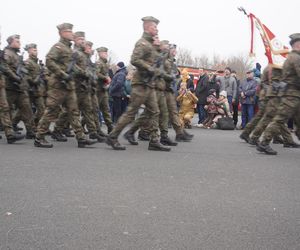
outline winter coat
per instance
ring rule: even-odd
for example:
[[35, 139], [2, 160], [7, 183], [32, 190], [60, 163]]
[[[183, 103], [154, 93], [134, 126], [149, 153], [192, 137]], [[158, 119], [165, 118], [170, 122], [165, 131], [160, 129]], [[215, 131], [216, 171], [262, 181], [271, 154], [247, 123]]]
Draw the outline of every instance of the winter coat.
[[203, 105], [207, 104], [206, 103], [206, 99], [208, 95], [208, 86], [209, 76], [207, 74], [203, 74], [199, 79], [195, 90], [195, 93], [198, 99], [198, 104]]
[[[255, 99], [257, 83], [255, 80], [256, 79], [248, 79], [250, 78], [243, 80], [240, 85], [239, 90], [240, 96], [240, 100], [241, 104], [255, 104]], [[242, 98], [241, 95], [242, 91], [244, 93], [245, 97], [246, 98]]]
[[126, 78], [127, 72], [126, 67], [119, 69], [114, 76], [111, 82], [109, 89], [109, 95], [113, 97], [120, 97], [124, 96], [124, 91]]
[[226, 90], [225, 91], [227, 92], [227, 96], [230, 96], [235, 97], [237, 94], [238, 89], [237, 88], [237, 83], [235, 78], [231, 76], [228, 77], [224, 76], [222, 77], [219, 78], [219, 79], [221, 83], [220, 86], [220, 91]]

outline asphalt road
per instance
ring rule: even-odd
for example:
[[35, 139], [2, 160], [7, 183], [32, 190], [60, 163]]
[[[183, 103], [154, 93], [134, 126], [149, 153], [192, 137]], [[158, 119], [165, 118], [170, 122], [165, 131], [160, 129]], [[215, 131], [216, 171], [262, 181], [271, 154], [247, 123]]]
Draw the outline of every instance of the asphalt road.
[[[8, 250], [47, 249], [51, 250], [66, 249], [70, 250], [97, 249], [155, 250], [162, 249], [212, 249], [229, 250], [261, 249], [300, 250], [300, 149], [285, 149], [279, 145], [273, 146], [280, 154], [276, 156], [269, 156], [257, 153], [254, 148], [239, 140], [239, 131], [208, 130], [195, 128], [189, 131], [195, 134], [195, 139], [190, 143], [181, 143], [169, 153], [147, 151], [147, 142], [140, 142], [139, 146], [128, 146], [126, 151], [120, 152], [113, 151], [105, 144], [97, 144], [92, 148], [78, 149], [74, 138], [65, 143], [54, 142], [54, 149], [33, 148], [33, 141], [29, 140], [12, 145], [7, 145], [4, 139], [0, 140], [0, 250]], [[121, 142], [126, 143], [122, 137]]]

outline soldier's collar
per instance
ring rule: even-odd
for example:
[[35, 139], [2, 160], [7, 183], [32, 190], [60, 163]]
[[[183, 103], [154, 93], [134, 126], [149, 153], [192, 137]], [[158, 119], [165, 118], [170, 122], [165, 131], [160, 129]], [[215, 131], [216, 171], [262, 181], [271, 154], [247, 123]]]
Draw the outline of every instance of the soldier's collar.
[[31, 55], [28, 57], [35, 62], [39, 61], [38, 60], [37, 56]]
[[143, 38], [152, 43], [154, 40], [153, 41], [153, 36], [148, 33], [144, 32], [143, 34]]
[[71, 47], [72, 44], [71, 41], [70, 41], [66, 39], [61, 37], [60, 40], [60, 42], [70, 47]]
[[109, 62], [108, 61], [108, 60], [100, 57], [99, 60], [100, 61], [104, 62], [105, 63]]

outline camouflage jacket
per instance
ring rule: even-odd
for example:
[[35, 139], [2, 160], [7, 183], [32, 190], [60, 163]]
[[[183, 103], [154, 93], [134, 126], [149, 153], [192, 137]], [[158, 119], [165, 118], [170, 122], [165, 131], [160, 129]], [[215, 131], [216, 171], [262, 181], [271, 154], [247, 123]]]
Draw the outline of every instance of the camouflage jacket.
[[[266, 93], [266, 97], [271, 97], [282, 96], [283, 94], [283, 92], [278, 92], [274, 90], [273, 85], [276, 82], [280, 82], [282, 77], [282, 69], [272, 68], [268, 68], [267, 72], [268, 86]], [[269, 72], [271, 69], [271, 73]], [[270, 78], [271, 76], [271, 80]]]
[[175, 62], [175, 59], [171, 56], [169, 56], [167, 60], [165, 62], [165, 69], [166, 73], [173, 77], [171, 77], [169, 80], [166, 80], [166, 90], [170, 92], [174, 92], [177, 88], [177, 82], [175, 78], [174, 78], [177, 73], [177, 66]]
[[74, 53], [77, 53], [76, 67], [74, 69], [74, 78], [76, 89], [76, 91], [89, 91], [88, 81], [87, 78], [88, 78], [86, 70], [87, 70], [88, 63], [88, 59], [86, 54], [84, 53], [82, 48], [76, 47], [74, 49]]
[[300, 52], [298, 51], [292, 50], [294, 51], [291, 51], [283, 66], [282, 79], [282, 81], [287, 83], [287, 91], [286, 89], [285, 95], [290, 96], [295, 96], [300, 97]]
[[[55, 88], [62, 89], [66, 88], [62, 80], [66, 75], [66, 72], [69, 65], [72, 59], [72, 54], [73, 52], [71, 48], [71, 42], [65, 39], [61, 38], [59, 42], [52, 46], [46, 57], [46, 65], [49, 71], [50, 75], [48, 83], [48, 87], [51, 88]], [[67, 87], [69, 89], [75, 89], [74, 83], [73, 81], [69, 81]]]
[[106, 90], [105, 86], [106, 84], [106, 80], [108, 76], [109, 70], [109, 66], [107, 60], [100, 58], [96, 63], [96, 72], [98, 80], [98, 84], [97, 89], [101, 91], [102, 91]]
[[[19, 77], [17, 75], [17, 69], [20, 62], [20, 57], [18, 54], [19, 50], [8, 47], [7, 46], [4, 50], [3, 58], [2, 63], [2, 70], [5, 77], [5, 79], [6, 89], [13, 90], [22, 91], [28, 89], [28, 85], [27, 87], [23, 80], [22, 82], [23, 84], [15, 82], [17, 81]], [[24, 64], [23, 60], [21, 63]]]
[[132, 85], [142, 84], [146, 84], [147, 86], [154, 87], [153, 83], [151, 83], [151, 80], [154, 74], [153, 69], [156, 57], [156, 50], [154, 46], [152, 45], [153, 43], [153, 39], [151, 35], [147, 33], [144, 32], [143, 36], [136, 42], [131, 58], [131, 64], [136, 67], [136, 71], [134, 73], [132, 80]]

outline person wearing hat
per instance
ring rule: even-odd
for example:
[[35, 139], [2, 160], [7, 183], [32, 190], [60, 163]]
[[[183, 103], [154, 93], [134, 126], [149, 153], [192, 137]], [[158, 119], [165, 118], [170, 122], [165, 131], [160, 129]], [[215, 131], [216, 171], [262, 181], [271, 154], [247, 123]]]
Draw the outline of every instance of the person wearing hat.
[[9, 104], [10, 108], [11, 116], [14, 119], [13, 111], [18, 110], [20, 116], [20, 120], [24, 122], [26, 130], [26, 139], [32, 139], [35, 137], [34, 133], [34, 129], [33, 114], [30, 101], [28, 92], [29, 88], [26, 82], [26, 73], [28, 73], [25, 68], [24, 65], [23, 57], [18, 54], [20, 51], [21, 46], [20, 39], [20, 35], [12, 35], [7, 38], [8, 46], [4, 50], [3, 63], [2, 61], [3, 68], [2, 70], [4, 74], [6, 89], [7, 100]]
[[[108, 87], [111, 81], [111, 79], [109, 76], [108, 52], [108, 48], [104, 47], [101, 47], [96, 50], [98, 54], [99, 58], [99, 59], [96, 63], [96, 70], [98, 78], [97, 95], [99, 104], [99, 108], [103, 116], [105, 123], [107, 127], [107, 132], [109, 133], [111, 132], [113, 128], [111, 116], [109, 110], [109, 104]], [[99, 116], [94, 118], [98, 119]]]
[[1, 124], [5, 133], [6, 138], [8, 143], [11, 144], [19, 140], [21, 140], [25, 137], [23, 135], [17, 134], [14, 132], [10, 115], [10, 110], [9, 105], [7, 99], [5, 87], [5, 81], [4, 76], [2, 71], [3, 69], [3, 64], [2, 60], [4, 55], [4, 51], [0, 50], [0, 101], [0, 118]]
[[68, 114], [68, 120], [74, 130], [78, 144], [78, 148], [82, 148], [95, 143], [95, 141], [91, 141], [85, 138], [85, 135], [80, 120], [80, 113], [78, 108], [74, 82], [72, 79], [72, 72], [66, 72], [72, 60], [72, 56], [73, 52], [71, 48], [71, 42], [73, 39], [73, 33], [72, 31], [73, 25], [69, 23], [64, 23], [57, 26], [60, 38], [59, 42], [53, 45], [46, 57], [46, 65], [50, 73], [50, 77], [48, 83], [47, 102], [47, 106], [37, 128], [36, 138], [34, 143], [35, 147], [50, 148], [54, 146], [46, 140], [45, 136], [49, 129], [50, 123], [56, 120], [61, 110], [61, 106], [64, 106]]
[[123, 107], [123, 102], [126, 97], [124, 95], [124, 91], [127, 72], [124, 62], [118, 62], [117, 65], [117, 69], [115, 74], [112, 79], [109, 89], [109, 95], [112, 99], [113, 100], [112, 109], [112, 114], [113, 122], [116, 123], [121, 115], [125, 112], [125, 110], [121, 108]]
[[247, 123], [250, 122], [254, 115], [255, 98], [256, 94], [257, 82], [254, 78], [254, 74], [253, 70], [250, 70], [246, 72], [246, 79], [245, 79], [240, 83], [239, 90], [240, 101], [242, 110], [242, 115], [241, 120], [242, 118], [241, 128], [244, 129]]
[[[26, 80], [30, 89], [29, 93], [31, 104], [35, 107], [34, 120], [35, 128], [38, 124], [38, 123], [42, 116], [45, 109], [45, 101], [43, 95], [43, 90], [45, 82], [44, 81], [43, 69], [39, 63], [37, 45], [33, 43], [25, 45], [25, 50], [28, 54], [28, 58], [25, 62], [25, 69], [29, 72], [26, 76]], [[14, 124], [18, 124], [17, 123], [14, 118]]]
[[170, 147], [165, 147], [159, 142], [158, 129], [159, 110], [153, 81], [152, 80], [156, 71], [155, 67], [156, 51], [155, 47], [153, 46], [154, 38], [158, 33], [157, 25], [160, 21], [150, 15], [146, 17], [142, 18], [144, 32], [142, 36], [135, 45], [131, 58], [131, 63], [136, 69], [132, 81], [132, 86], [131, 101], [126, 112], [120, 117], [114, 128], [107, 138], [107, 144], [116, 150], [126, 150], [125, 146], [121, 145], [118, 140], [118, 136], [127, 125], [133, 121], [141, 105], [144, 104], [151, 114], [149, 118], [150, 134], [150, 140], [148, 148], [149, 150], [164, 151], [170, 151]]
[[[281, 102], [279, 106], [276, 114], [272, 121], [265, 130], [261, 142], [257, 144], [257, 150], [264, 153], [272, 155], [276, 155], [278, 153], [270, 147], [270, 143], [274, 135], [279, 134], [283, 125], [284, 127], [289, 118], [293, 118], [296, 125], [297, 129], [295, 133], [300, 141], [300, 33], [296, 33], [291, 35], [290, 36], [290, 43], [292, 50], [284, 63], [282, 76], [281, 83], [282, 88], [284, 88], [284, 93], [281, 99]], [[292, 145], [286, 145], [292, 147], [298, 147], [298, 144], [294, 144]]]

